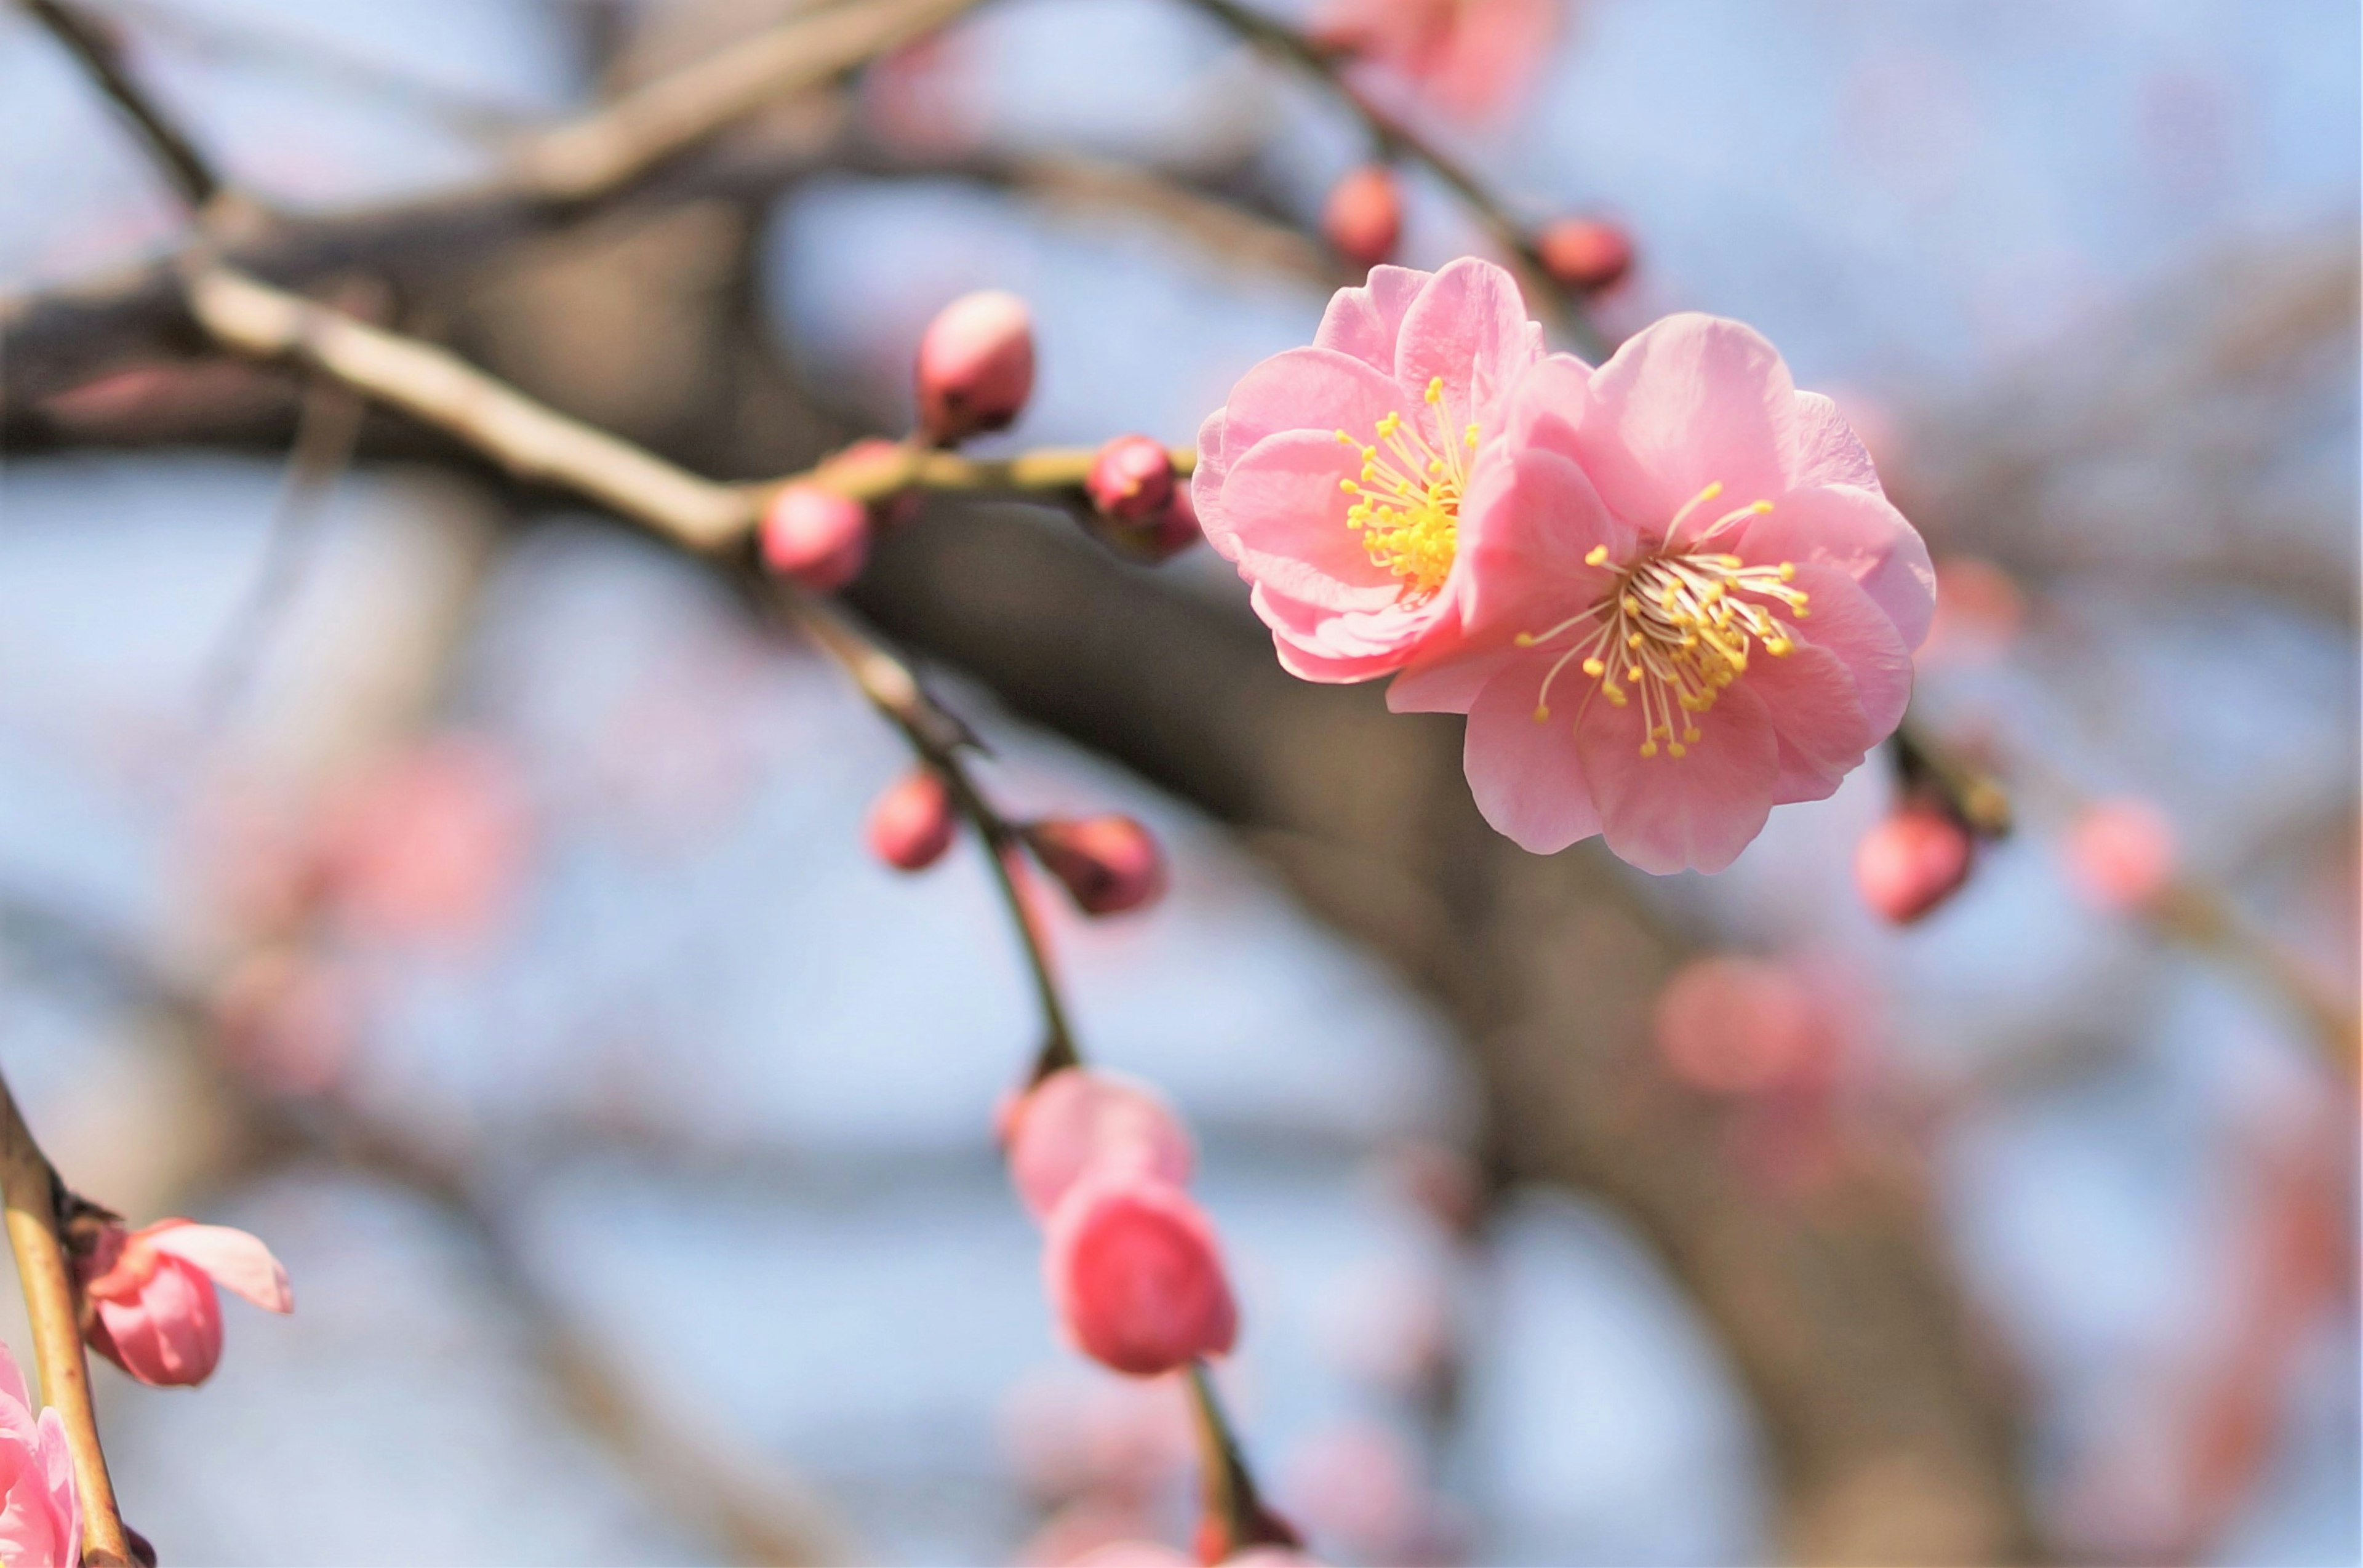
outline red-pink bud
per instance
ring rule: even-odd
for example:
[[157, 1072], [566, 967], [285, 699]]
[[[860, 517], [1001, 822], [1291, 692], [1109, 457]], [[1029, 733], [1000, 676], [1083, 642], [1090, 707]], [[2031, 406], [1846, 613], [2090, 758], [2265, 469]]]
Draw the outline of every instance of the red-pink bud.
[[983, 291], [959, 297], [937, 315], [922, 338], [916, 362], [916, 387], [922, 432], [930, 439], [941, 445], [1008, 426], [1030, 396], [1035, 374], [1035, 350], [1028, 310], [1023, 299], [1004, 291]]
[[1744, 1094], [1762, 1090], [1802, 1074], [1827, 1047], [1828, 1040], [1806, 986], [1793, 973], [1776, 963], [1738, 957], [1714, 956], [1692, 962], [1678, 973], [1659, 995], [1654, 1017], [1659, 1045], [1675, 1076], [1699, 1088], [1718, 1093]]
[[1109, 517], [1124, 521], [1137, 521], [1153, 517], [1169, 507], [1177, 490], [1170, 454], [1162, 444], [1146, 436], [1127, 435], [1110, 439], [1098, 450], [1087, 477], [1086, 488], [1097, 509]]
[[1070, 1067], [1050, 1074], [1026, 1093], [1006, 1118], [1004, 1133], [1012, 1178], [1028, 1211], [1044, 1221], [1076, 1183], [1090, 1174], [1133, 1171], [1177, 1186], [1188, 1181], [1194, 1164], [1193, 1142], [1176, 1113], [1153, 1088], [1118, 1075]]
[[1391, 170], [1381, 163], [1361, 166], [1341, 178], [1330, 192], [1322, 216], [1322, 232], [1339, 256], [1358, 267], [1370, 268], [1386, 261], [1393, 255], [1401, 236], [1403, 211], [1397, 183]]
[[1936, 907], [1964, 884], [1971, 866], [1971, 842], [1967, 830], [1948, 814], [1931, 807], [1914, 806], [1895, 812], [1866, 834], [1858, 848], [1855, 864], [1856, 882], [1862, 897], [1876, 913], [1899, 925], [1916, 920]]
[[288, 1313], [294, 1307], [284, 1271], [259, 1239], [228, 1228], [168, 1219], [132, 1232], [110, 1222], [100, 1230], [94, 1250], [76, 1261], [77, 1274], [93, 1312], [84, 1332], [90, 1347], [140, 1382], [158, 1386], [194, 1385], [211, 1375], [221, 1352], [224, 1333], [216, 1283], [274, 1312]]
[[1607, 289], [1622, 280], [1632, 267], [1634, 253], [1630, 238], [1620, 226], [1597, 218], [1570, 217], [1548, 225], [1537, 239], [1536, 247], [1545, 270], [1562, 285], [1580, 292], [1590, 293]]
[[2158, 897], [2171, 883], [2175, 868], [2176, 848], [2171, 824], [2154, 804], [2139, 798], [2118, 798], [2093, 803], [2079, 813], [2069, 826], [2064, 848], [2069, 878], [2080, 895], [2099, 908], [2116, 911], [2136, 910]]
[[761, 554], [766, 565], [815, 592], [830, 592], [852, 581], [867, 562], [870, 528], [867, 509], [858, 501], [809, 481], [784, 485], [772, 499], [763, 517], [760, 535]]
[[949, 788], [934, 769], [920, 768], [911, 773], [884, 792], [872, 806], [866, 825], [868, 843], [873, 853], [892, 867], [906, 872], [917, 872], [934, 864], [949, 849], [957, 827]]
[[1052, 818], [1027, 825], [1023, 830], [1026, 842], [1045, 868], [1064, 885], [1079, 907], [1094, 917], [1123, 912], [1150, 904], [1162, 895], [1167, 885], [1167, 868], [1159, 844], [1144, 825], [1126, 816], [1113, 814], [1081, 819]]
[[1237, 1337], [1237, 1311], [1213, 1228], [1201, 1210], [1180, 1188], [1134, 1172], [1094, 1174], [1072, 1186], [1048, 1219], [1045, 1263], [1046, 1285], [1066, 1335], [1078, 1350], [1118, 1372], [1145, 1377], [1170, 1372], [1200, 1356], [1226, 1353]]

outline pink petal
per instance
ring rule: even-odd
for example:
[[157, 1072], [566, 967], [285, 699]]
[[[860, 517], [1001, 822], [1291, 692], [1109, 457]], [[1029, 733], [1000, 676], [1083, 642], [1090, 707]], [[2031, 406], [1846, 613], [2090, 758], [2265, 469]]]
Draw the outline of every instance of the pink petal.
[[[1903, 636], [1881, 608], [1845, 572], [1834, 566], [1799, 563], [1794, 584], [1807, 593], [1810, 617], [1795, 625], [1802, 640], [1836, 656], [1853, 681], [1869, 734], [1865, 748], [1886, 738], [1900, 723], [1911, 695], [1914, 670]], [[1751, 673], [1764, 666], [1769, 661], [1751, 662]]]
[[1395, 345], [1405, 312], [1434, 274], [1420, 271], [1381, 264], [1370, 271], [1366, 287], [1338, 289], [1327, 307], [1314, 339], [1314, 346], [1349, 354], [1384, 373], [1392, 374], [1395, 361]]
[[172, 1257], [163, 1262], [134, 1305], [100, 1300], [94, 1303], [97, 1319], [105, 1330], [104, 1343], [94, 1334], [93, 1344], [136, 1380], [155, 1386], [192, 1385], [203, 1382], [216, 1366], [223, 1341], [218, 1297], [209, 1277], [195, 1265]]
[[1170, 1372], [1198, 1356], [1227, 1353], [1236, 1340], [1237, 1317], [1218, 1240], [1204, 1213], [1178, 1187], [1129, 1173], [1094, 1173], [1072, 1186], [1048, 1222], [1044, 1260], [1046, 1286], [1068, 1338], [1080, 1350], [1119, 1372], [1143, 1377]]
[[1554, 710], [1547, 723], [1534, 719], [1540, 685], [1555, 657], [1531, 653], [1514, 660], [1484, 687], [1470, 709], [1464, 746], [1464, 769], [1478, 809], [1494, 828], [1533, 853], [1550, 854], [1602, 830], [1575, 733], [1576, 717], [1586, 700], [1581, 671], [1570, 667], [1553, 688]]
[[62, 1568], [72, 1568], [80, 1560], [80, 1507], [73, 1479], [72, 1454], [61, 1415], [54, 1409], [44, 1409], [39, 1423], [38, 1443], [44, 1501], [56, 1547], [54, 1561]]
[[249, 1233], [233, 1228], [182, 1222], [167, 1229], [159, 1229], [148, 1237], [156, 1251], [184, 1259], [210, 1275], [214, 1282], [265, 1309], [283, 1314], [293, 1311], [292, 1293], [284, 1269], [264, 1243]]
[[1778, 742], [1779, 773], [1772, 789], [1774, 805], [1826, 798], [1861, 761], [1874, 740], [1852, 679], [1842, 661], [1828, 650], [1801, 641], [1787, 656], [1777, 658], [1759, 652], [1753, 656], [1744, 681], [1767, 707]]
[[1226, 462], [1233, 462], [1267, 437], [1289, 430], [1315, 430], [1334, 440], [1334, 431], [1343, 428], [1361, 441], [1370, 441], [1379, 421], [1391, 412], [1409, 412], [1400, 391], [1391, 377], [1354, 358], [1325, 348], [1308, 347], [1287, 350], [1258, 363], [1236, 384], [1225, 406], [1224, 447]]
[[1468, 713], [1487, 684], [1520, 653], [1513, 649], [1498, 649], [1490, 652], [1470, 652], [1462, 649], [1452, 656], [1404, 667], [1387, 688], [1387, 706], [1394, 713]]
[[[1456, 575], [1466, 579], [1459, 591], [1463, 622], [1474, 647], [1492, 647], [1521, 631], [1539, 634], [1604, 596], [1637, 542], [1633, 529], [1609, 515], [1583, 471], [1569, 458], [1540, 447], [1518, 448], [1505, 444], [1487, 450], [1462, 506]], [[1588, 564], [1587, 555], [1604, 546], [1608, 553], [1602, 565]]]
[[1731, 532], [1727, 548], [1756, 563], [1792, 561], [1802, 569], [1812, 562], [1842, 568], [1888, 617], [1910, 651], [1921, 646], [1935, 611], [1936, 576], [1925, 542], [1900, 512], [1879, 493], [1842, 486], [1796, 491], [1781, 498], [1769, 513], [1740, 524]]
[[1788, 488], [1793, 490], [1840, 485], [1883, 493], [1870, 454], [1832, 399], [1821, 394], [1801, 391], [1795, 394], [1795, 426], [1787, 469]]
[[1007, 1151], [1011, 1177], [1028, 1210], [1038, 1220], [1046, 1218], [1077, 1181], [1094, 1169], [1122, 1165], [1177, 1185], [1187, 1182], [1194, 1163], [1194, 1147], [1186, 1128], [1164, 1098], [1149, 1086], [1114, 1073], [1071, 1067], [1052, 1074], [1025, 1095], [1013, 1116]]
[[1581, 462], [1584, 450], [1576, 432], [1590, 402], [1594, 368], [1572, 355], [1559, 352], [1541, 360], [1523, 377], [1514, 390], [1504, 417], [1503, 436], [1514, 446], [1539, 446]]
[[[1592, 378], [1589, 399], [1576, 429], [1586, 469], [1608, 506], [1644, 531], [1657, 531], [1710, 483], [1722, 484], [1724, 509], [1784, 495], [1790, 490], [1784, 459], [1793, 447], [1797, 417], [1793, 385], [1780, 355], [1758, 333], [1738, 322], [1693, 313], [1661, 318], [1627, 341]], [[1719, 515], [1710, 504], [1692, 522], [1703, 527]]]
[[0, 1414], [5, 1414], [8, 1405], [28, 1411], [28, 1429], [30, 1423], [30, 1400], [26, 1382], [15, 1359], [4, 1345], [0, 1345]]
[[1224, 486], [1223, 510], [1236, 532], [1236, 561], [1241, 572], [1272, 593], [1327, 610], [1378, 609], [1398, 601], [1402, 582], [1371, 561], [1358, 532], [1347, 526], [1347, 514], [1354, 500], [1339, 484], [1359, 472], [1357, 452], [1327, 435], [1306, 430], [1283, 432], [1262, 439], [1232, 467]]
[[1576, 743], [1599, 807], [1603, 834], [1612, 851], [1639, 869], [1664, 875], [1687, 868], [1709, 873], [1723, 870], [1758, 835], [1769, 816], [1779, 769], [1777, 741], [1768, 711], [1744, 678], [1724, 690], [1714, 708], [1696, 720], [1703, 735], [1678, 760], [1661, 749], [1654, 758], [1638, 754], [1647, 728], [1638, 698], [1621, 709], [1603, 700], [1592, 700], [1576, 724]]
[[1445, 386], [1443, 429], [1455, 434], [1472, 420], [1485, 428], [1499, 424], [1503, 400], [1541, 354], [1538, 332], [1529, 318], [1514, 277], [1500, 266], [1476, 258], [1460, 258], [1436, 273], [1405, 312], [1395, 349], [1395, 381], [1409, 407], [1421, 408], [1430, 381], [1440, 377]]

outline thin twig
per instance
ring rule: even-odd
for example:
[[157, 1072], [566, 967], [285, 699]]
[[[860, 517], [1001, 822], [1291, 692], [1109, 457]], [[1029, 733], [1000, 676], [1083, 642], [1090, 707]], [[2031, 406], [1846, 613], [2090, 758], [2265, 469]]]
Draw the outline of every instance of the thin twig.
[[26, 1301], [42, 1401], [59, 1411], [66, 1434], [83, 1525], [82, 1559], [93, 1568], [122, 1568], [132, 1560], [95, 1422], [80, 1322], [79, 1293], [61, 1232], [60, 1211], [63, 1186], [28, 1128], [6, 1081], [0, 1079], [0, 1201], [5, 1201], [6, 1228]]
[[1545, 264], [1529, 230], [1499, 197], [1463, 163], [1373, 102], [1342, 75], [1337, 54], [1323, 49], [1301, 32], [1236, 0], [1187, 0], [1261, 51], [1300, 71], [1359, 119], [1384, 156], [1407, 158], [1422, 165], [1450, 188], [1514, 263], [1529, 298], [1542, 302], [1585, 357], [1598, 361], [1612, 346], [1576, 299], [1559, 284]]
[[64, 0], [20, 0], [35, 17], [70, 52], [113, 102], [132, 122], [175, 190], [193, 209], [202, 209], [223, 189], [223, 181], [194, 143], [132, 78], [122, 64], [119, 42], [108, 27]]

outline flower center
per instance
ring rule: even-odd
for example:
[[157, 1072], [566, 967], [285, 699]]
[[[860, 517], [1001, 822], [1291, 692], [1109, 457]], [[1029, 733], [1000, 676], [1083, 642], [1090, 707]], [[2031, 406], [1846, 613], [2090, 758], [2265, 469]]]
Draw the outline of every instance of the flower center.
[[[1362, 462], [1359, 477], [1340, 480], [1341, 489], [1358, 498], [1348, 513], [1347, 527], [1358, 531], [1370, 561], [1403, 580], [1413, 597], [1434, 595], [1448, 577], [1456, 556], [1458, 514], [1467, 478], [1467, 455], [1479, 445], [1479, 427], [1470, 423], [1460, 443], [1448, 441], [1439, 451], [1416, 425], [1407, 423], [1400, 413], [1391, 412], [1377, 423], [1375, 444], [1364, 444], [1345, 429], [1337, 431], [1337, 439], [1358, 450]], [[1431, 379], [1425, 398], [1442, 422], [1444, 389], [1441, 377]]]
[[[1745, 673], [1753, 646], [1776, 658], [1792, 652], [1797, 640], [1793, 622], [1809, 618], [1808, 594], [1792, 586], [1794, 564], [1747, 565], [1740, 557], [1710, 550], [1714, 537], [1743, 519], [1771, 511], [1771, 503], [1759, 500], [1727, 514], [1679, 550], [1660, 549], [1624, 566], [1610, 592], [1584, 611], [1543, 632], [1517, 634], [1515, 645], [1528, 649], [1571, 638], [1544, 679], [1534, 717], [1548, 721], [1550, 687], [1573, 662], [1610, 704], [1622, 708], [1639, 696], [1647, 732], [1638, 751], [1643, 757], [1656, 757], [1661, 741], [1670, 756], [1681, 759], [1702, 736], [1696, 720], [1714, 706], [1719, 693]], [[1722, 494], [1720, 482], [1708, 484], [1676, 514], [1665, 531], [1670, 539], [1694, 509]], [[1607, 563], [1608, 549], [1600, 545], [1585, 559], [1593, 567]]]

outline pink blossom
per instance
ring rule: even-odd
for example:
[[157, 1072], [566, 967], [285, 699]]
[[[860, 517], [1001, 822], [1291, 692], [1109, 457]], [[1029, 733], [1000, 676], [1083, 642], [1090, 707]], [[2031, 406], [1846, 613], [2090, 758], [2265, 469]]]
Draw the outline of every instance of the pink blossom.
[[169, 1218], [132, 1232], [111, 1223], [101, 1230], [95, 1249], [77, 1262], [83, 1288], [94, 1312], [85, 1332], [91, 1347], [139, 1382], [158, 1386], [195, 1385], [212, 1374], [222, 1350], [223, 1329], [216, 1284], [274, 1313], [292, 1312], [293, 1301], [284, 1270], [260, 1240], [241, 1230]]
[[982, 291], [957, 298], [936, 316], [924, 334], [917, 355], [915, 380], [922, 431], [934, 442], [949, 444], [976, 434], [1000, 429], [1013, 422], [1030, 396], [1035, 375], [1036, 359], [1029, 311], [1022, 299], [1004, 291]]
[[871, 851], [891, 867], [906, 872], [921, 871], [937, 862], [950, 846], [957, 826], [948, 786], [932, 768], [915, 769], [881, 795], [872, 806], [866, 824], [866, 837]]
[[1208, 542], [1252, 585], [1251, 605], [1272, 631], [1281, 663], [1303, 679], [1357, 682], [1430, 662], [1459, 641], [1462, 499], [1495, 454], [1511, 390], [1541, 357], [1541, 338], [1506, 271], [1466, 258], [1433, 274], [1393, 267], [1373, 268], [1366, 286], [1338, 291], [1309, 347], [1287, 350], [1251, 369], [1202, 428], [1192, 495]]
[[1968, 830], [1949, 813], [1925, 806], [1910, 806], [1893, 813], [1867, 833], [1858, 847], [1854, 868], [1858, 889], [1869, 906], [1892, 923], [1907, 924], [1932, 911], [1965, 884], [1971, 866], [1973, 845]]
[[1122, 913], [1155, 903], [1167, 888], [1168, 873], [1162, 851], [1148, 828], [1131, 817], [1111, 814], [1081, 819], [1050, 818], [1027, 825], [1023, 830], [1026, 844], [1048, 871], [1065, 886], [1079, 908], [1094, 916]]
[[1336, 183], [1326, 199], [1322, 217], [1322, 232], [1333, 249], [1350, 264], [1368, 269], [1392, 258], [1402, 232], [1403, 211], [1397, 181], [1385, 164], [1369, 164], [1349, 172]]
[[1565, 0], [1331, 0], [1315, 26], [1318, 41], [1356, 53], [1372, 72], [1398, 81], [1441, 111], [1470, 122], [1500, 119], [1523, 98], [1552, 48]]
[[53, 1409], [41, 1409], [37, 1419], [22, 1374], [5, 1347], [0, 1347], [0, 1560], [13, 1568], [72, 1568], [80, 1560], [80, 1510], [72, 1476], [72, 1460], [61, 1416]]
[[1046, 1219], [1080, 1178], [1105, 1171], [1134, 1170], [1178, 1186], [1189, 1180], [1195, 1160], [1191, 1135], [1167, 1102], [1152, 1087], [1118, 1075], [1077, 1067], [1053, 1073], [1021, 1097], [1006, 1119], [1004, 1135], [1012, 1177], [1026, 1207], [1037, 1220]]
[[2099, 801], [2080, 810], [2069, 828], [2065, 847], [2068, 872], [2076, 889], [2097, 908], [2118, 911], [2136, 910], [2156, 899], [2171, 883], [2175, 869], [2175, 839], [2170, 822], [2158, 806], [2144, 799], [2128, 797]]
[[1196, 1568], [1195, 1559], [1177, 1550], [1154, 1541], [1137, 1539], [1126, 1539], [1104, 1543], [1070, 1561], [1077, 1568]]
[[1550, 224], [1536, 238], [1536, 249], [1546, 270], [1562, 285], [1585, 294], [1611, 288], [1628, 274], [1635, 258], [1631, 238], [1621, 226], [1597, 217], [1569, 217]]
[[1807, 985], [1785, 966], [1758, 960], [1715, 955], [1686, 964], [1661, 992], [1655, 1012], [1656, 1039], [1674, 1075], [1696, 1087], [1718, 1093], [1751, 1093], [1793, 1079], [1811, 1069], [1831, 1043]]
[[373, 934], [416, 940], [437, 940], [462, 945], [487, 938], [508, 913], [527, 876], [534, 835], [530, 807], [516, 764], [506, 750], [483, 738], [451, 735], [426, 740], [383, 762], [334, 798], [325, 814], [318, 853], [321, 878], [346, 917]]
[[1511, 398], [1497, 461], [1480, 462], [1462, 504], [1464, 644], [1433, 668], [1399, 678], [1389, 696], [1395, 708], [1467, 712], [1466, 769], [1479, 807], [1494, 827], [1531, 851], [1548, 853], [1598, 833], [1619, 856], [1650, 873], [1725, 868], [1761, 828], [1773, 805], [1824, 798], [1901, 719], [1913, 683], [1910, 651], [1924, 638], [1933, 607], [1933, 576], [1921, 539], [1882, 494], [1869, 455], [1826, 397], [1796, 391], [1781, 356], [1755, 331], [1734, 321], [1685, 314], [1654, 323], [1596, 370], [1563, 354], [1537, 364]]
[[1214, 1229], [1201, 1210], [1182, 1188], [1140, 1171], [1120, 1168], [1095, 1171], [1069, 1188], [1048, 1220], [1045, 1274], [1048, 1294], [1069, 1340], [1080, 1351], [1118, 1372], [1144, 1377], [1170, 1372], [1198, 1357], [1227, 1353], [1237, 1337], [1237, 1311]]

